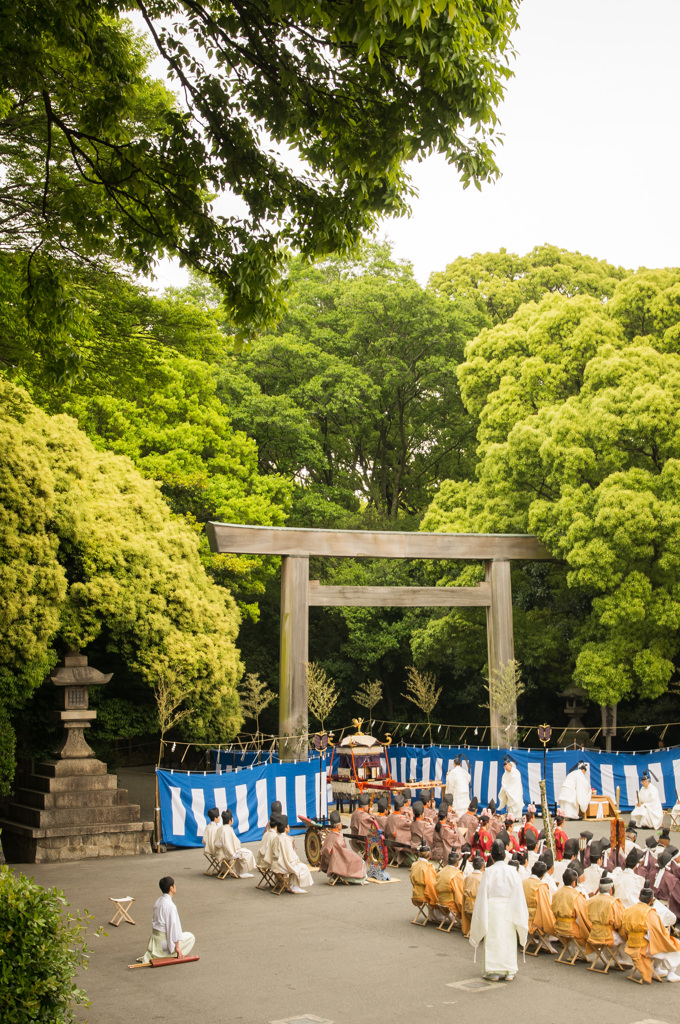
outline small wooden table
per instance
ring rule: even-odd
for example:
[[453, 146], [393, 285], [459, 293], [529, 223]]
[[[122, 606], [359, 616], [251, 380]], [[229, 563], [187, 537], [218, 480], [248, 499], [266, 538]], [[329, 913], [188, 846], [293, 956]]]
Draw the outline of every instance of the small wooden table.
[[616, 817], [616, 811], [614, 802], [610, 797], [602, 795], [592, 795], [585, 818], [591, 820], [610, 820]]

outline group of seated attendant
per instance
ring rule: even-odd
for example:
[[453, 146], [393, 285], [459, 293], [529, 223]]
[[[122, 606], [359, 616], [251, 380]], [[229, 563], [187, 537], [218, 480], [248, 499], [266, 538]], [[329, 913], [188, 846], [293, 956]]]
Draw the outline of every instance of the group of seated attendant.
[[[654, 974], [671, 982], [680, 981], [680, 943], [671, 931], [680, 912], [680, 851], [670, 843], [670, 835], [663, 831], [643, 849], [637, 846], [634, 826], [627, 831], [627, 853], [612, 851], [607, 837], [597, 840], [587, 831], [578, 839], [566, 839], [560, 843], [562, 860], [556, 861], [536, 827], [524, 827], [522, 836], [526, 844], [517, 851], [511, 841], [512, 833], [501, 827], [497, 837], [506, 848], [506, 862], [519, 873], [529, 914], [529, 934], [540, 934], [545, 947], [557, 954], [556, 944], [565, 945], [569, 956], [588, 961], [596, 959], [603, 945], [614, 951], [620, 965], [638, 969], [643, 980], [650, 982]], [[431, 905], [433, 920], [449, 919], [468, 937], [474, 917], [476, 896], [485, 867], [484, 848], [489, 825], [483, 814], [473, 837], [474, 849], [469, 843], [451, 851], [444, 866], [437, 873], [429, 844], [422, 842], [411, 870], [412, 897]], [[437, 824], [444, 829], [445, 817], [440, 807]], [[414, 808], [416, 822], [423, 817], [416, 801]]]
[[209, 822], [204, 831], [202, 839], [205, 850], [217, 863], [220, 868], [225, 862], [234, 864], [234, 870], [239, 877], [245, 878], [252, 877], [255, 866], [255, 858], [250, 850], [242, 846], [234, 831], [232, 824], [233, 818], [232, 812], [228, 809], [222, 812], [220, 821], [220, 813], [218, 808], [211, 808], [208, 813]]

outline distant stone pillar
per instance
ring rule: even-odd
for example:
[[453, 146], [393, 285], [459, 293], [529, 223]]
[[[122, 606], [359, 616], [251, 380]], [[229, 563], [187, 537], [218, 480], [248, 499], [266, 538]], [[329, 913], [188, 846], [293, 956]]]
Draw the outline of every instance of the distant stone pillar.
[[516, 743], [516, 703], [511, 719], [515, 724], [507, 731], [502, 723], [494, 691], [494, 682], [506, 664], [514, 660], [513, 624], [511, 586], [511, 561], [504, 559], [485, 561], [485, 576], [490, 588], [491, 603], [487, 608], [487, 631], [490, 717], [490, 745], [498, 747], [507, 747]]
[[64, 666], [57, 668], [51, 680], [57, 687], [63, 687], [64, 703], [64, 710], [55, 713], [57, 720], [62, 722], [65, 732], [62, 744], [54, 753], [59, 759], [94, 757], [94, 752], [85, 739], [83, 729], [90, 728], [90, 724], [96, 717], [96, 710], [89, 710], [89, 685], [105, 685], [112, 677], [112, 673], [106, 675], [88, 665], [88, 658], [77, 651], [69, 651], [64, 660]]
[[296, 760], [306, 756], [308, 740], [308, 696], [307, 685], [309, 557], [297, 556], [283, 556], [282, 561], [281, 598], [280, 662], [279, 755], [282, 761]]

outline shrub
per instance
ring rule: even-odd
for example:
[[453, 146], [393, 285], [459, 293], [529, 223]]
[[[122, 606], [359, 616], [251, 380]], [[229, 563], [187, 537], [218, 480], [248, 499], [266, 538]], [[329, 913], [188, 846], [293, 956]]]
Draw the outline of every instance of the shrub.
[[86, 993], [73, 982], [78, 969], [87, 967], [88, 953], [84, 939], [85, 921], [92, 918], [86, 912], [72, 914], [65, 911], [69, 905], [57, 889], [47, 890], [22, 874], [18, 875], [4, 866], [0, 871], [0, 1002], [3, 1024], [69, 1024], [75, 1020], [73, 1005], [87, 1003]]

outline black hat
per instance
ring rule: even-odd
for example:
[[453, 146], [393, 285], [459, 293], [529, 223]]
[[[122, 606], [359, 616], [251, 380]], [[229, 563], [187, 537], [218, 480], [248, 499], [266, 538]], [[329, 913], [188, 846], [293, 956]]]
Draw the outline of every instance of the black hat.
[[360, 793], [358, 799], [358, 804], [362, 807], [370, 805], [371, 798], [370, 794], [366, 793]]
[[540, 856], [540, 859], [546, 866], [548, 870], [554, 866], [554, 857], [552, 851], [548, 849], [544, 849]]
[[654, 836], [649, 836], [645, 841], [645, 845], [651, 850], [657, 846], [657, 838]]
[[341, 816], [339, 812], [335, 809], [330, 812], [329, 819], [330, 823], [332, 827], [336, 827], [341, 824]]
[[401, 791], [405, 801], [409, 800], [412, 798], [412, 794], [410, 789], [409, 788], [405, 788]]
[[496, 810], [496, 803], [494, 799], [490, 799], [488, 805], [492, 815], [494, 815]]
[[448, 812], [447, 806], [442, 803], [438, 809], [438, 820], [446, 820]]
[[603, 855], [603, 851], [599, 842], [594, 840], [590, 845], [591, 864], [597, 862]]
[[448, 793], [445, 793], [442, 798], [442, 802], [446, 802], [449, 806], [453, 806], [453, 795]]
[[508, 833], [505, 829], [501, 829], [498, 833], [496, 838], [502, 841], [507, 848], [510, 842], [510, 838]]
[[604, 873], [600, 876], [599, 885], [600, 891], [608, 891], [612, 887], [614, 883], [612, 877]]
[[630, 821], [626, 828], [626, 833], [631, 833], [637, 835], [637, 828], [634, 822]]
[[651, 903], [654, 896], [652, 888], [646, 886], [641, 889], [639, 896], [640, 902]]
[[532, 851], [535, 850], [537, 843], [537, 839], [535, 835], [531, 832], [525, 835], [525, 845], [527, 849]]
[[431, 852], [430, 846], [424, 841], [418, 848], [418, 852], [420, 856], [428, 854]]
[[490, 820], [488, 815], [483, 813], [480, 817], [480, 821], [482, 825], [484, 825], [488, 824], [489, 820]]
[[611, 843], [609, 838], [605, 837], [601, 837], [599, 841], [600, 847], [603, 852], [610, 848], [611, 848]]
[[380, 796], [377, 801], [377, 808], [379, 812], [383, 813], [387, 810], [388, 806], [388, 799], [384, 796]]
[[542, 828], [538, 835], [538, 840], [540, 841], [545, 840], [545, 830], [543, 829]]
[[504, 766], [511, 764], [516, 765], [517, 761], [508, 754], [506, 754], [503, 759], [503, 762]]
[[565, 843], [563, 854], [564, 854], [564, 859], [570, 859], [579, 853], [579, 844], [578, 840], [574, 838], [570, 838]]
[[478, 799], [475, 795], [470, 802], [468, 810], [474, 813], [477, 811], [479, 804]]
[[635, 868], [640, 859], [644, 856], [641, 850], [633, 848], [625, 858], [625, 864], [626, 868]]
[[283, 814], [282, 813], [279, 817], [279, 821], [278, 823], [283, 825], [284, 827], [288, 826], [289, 823], [287, 815]]
[[456, 755], [453, 760], [453, 764], [457, 766], [461, 766], [461, 759], [460, 755]]
[[273, 800], [270, 806], [271, 813], [282, 813], [282, 803], [278, 800]]
[[405, 802], [403, 795], [397, 792], [394, 796], [393, 802], [395, 809], [400, 809], [404, 806]]
[[579, 833], [580, 838], [584, 838], [589, 842], [591, 842], [593, 838], [593, 833], [587, 830], [586, 830]]
[[577, 763], [576, 768], [576, 769], [583, 770], [587, 770], [588, 766], [587, 762], [583, 760], [582, 760]]
[[425, 789], [421, 789], [419, 793], [419, 800], [424, 804], [428, 804], [431, 798], [431, 794], [429, 790]]
[[670, 829], [666, 827], [661, 829], [659, 837], [659, 840], [670, 840]]
[[670, 847], [669, 847], [659, 854], [657, 863], [660, 868], [665, 868], [669, 862], [673, 859], [673, 854]]
[[460, 855], [458, 851], [454, 849], [452, 849], [448, 856], [448, 864], [453, 866], [457, 864], [460, 859]]
[[412, 810], [415, 817], [421, 817], [424, 811], [424, 806], [421, 801], [417, 800], [412, 803]]

